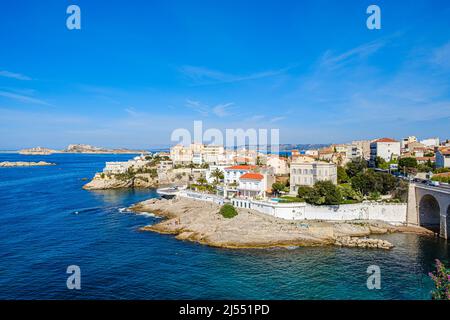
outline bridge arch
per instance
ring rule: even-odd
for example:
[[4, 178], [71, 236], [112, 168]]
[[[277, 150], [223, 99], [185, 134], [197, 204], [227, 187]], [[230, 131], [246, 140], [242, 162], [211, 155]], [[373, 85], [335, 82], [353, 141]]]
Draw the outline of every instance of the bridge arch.
[[427, 194], [420, 199], [419, 206], [419, 217], [420, 225], [424, 227], [431, 228], [439, 230], [440, 222], [440, 206], [438, 201], [433, 195]]

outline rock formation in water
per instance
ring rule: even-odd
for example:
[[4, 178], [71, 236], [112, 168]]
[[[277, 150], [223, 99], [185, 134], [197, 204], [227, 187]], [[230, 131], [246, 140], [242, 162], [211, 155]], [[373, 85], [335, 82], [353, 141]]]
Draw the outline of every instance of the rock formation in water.
[[6, 161], [4, 162], [0, 162], [0, 167], [20, 167], [39, 166], [48, 166], [55, 165], [55, 163], [51, 163], [42, 161], [36, 162], [21, 162], [23, 161], [16, 162], [12, 162]]

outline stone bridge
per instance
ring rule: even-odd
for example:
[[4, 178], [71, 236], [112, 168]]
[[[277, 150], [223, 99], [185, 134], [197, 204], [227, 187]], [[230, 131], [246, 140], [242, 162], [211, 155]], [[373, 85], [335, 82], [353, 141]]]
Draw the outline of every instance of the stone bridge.
[[407, 220], [408, 224], [419, 225], [430, 229], [438, 233], [442, 238], [449, 239], [450, 237], [450, 187], [446, 186], [432, 186], [421, 183], [410, 183], [408, 199]]

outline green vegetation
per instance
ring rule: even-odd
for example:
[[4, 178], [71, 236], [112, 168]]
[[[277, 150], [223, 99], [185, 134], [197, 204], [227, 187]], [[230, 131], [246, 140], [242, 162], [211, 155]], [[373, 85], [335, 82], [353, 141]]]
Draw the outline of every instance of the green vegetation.
[[305, 202], [304, 199], [298, 197], [290, 196], [282, 196], [278, 199], [280, 199], [279, 203], [290, 203], [301, 202]]
[[436, 259], [436, 271], [428, 273], [434, 283], [435, 288], [432, 292], [432, 300], [450, 300], [450, 269], [446, 268], [446, 267], [440, 260]]
[[432, 177], [431, 180], [445, 183], [450, 183], [450, 175], [444, 176], [436, 176], [436, 175]]
[[220, 214], [225, 218], [232, 218], [238, 215], [238, 213], [236, 209], [235, 209], [233, 205], [229, 204], [225, 204], [221, 207], [220, 212]]
[[366, 196], [373, 192], [377, 192], [381, 194], [386, 195], [393, 191], [396, 185], [397, 181], [395, 177], [388, 173], [382, 172], [376, 172], [371, 169], [369, 169], [364, 172], [359, 173], [351, 179], [351, 184], [353, 189], [359, 192], [363, 195]]
[[349, 178], [351, 178], [355, 176], [359, 173], [363, 172], [367, 167], [367, 161], [361, 157], [360, 158], [354, 159], [346, 165], [346, 172]]
[[335, 205], [340, 204], [342, 200], [342, 196], [337, 186], [330, 181], [319, 181], [314, 184], [314, 187], [309, 187], [305, 186], [299, 187], [298, 192], [298, 198], [302, 199], [306, 202], [310, 204], [319, 205], [323, 204], [328, 205]]
[[416, 159], [412, 157], [406, 157], [400, 159], [398, 165], [399, 163], [399, 170], [405, 172], [409, 174], [415, 174], [417, 171], [418, 164]]
[[450, 168], [437, 168], [439, 169], [435, 169], [433, 173], [437, 174], [440, 173], [445, 173], [450, 172]]
[[217, 168], [211, 172], [211, 175], [214, 179], [216, 184], [219, 184], [221, 180], [225, 179], [224, 178], [224, 175], [222, 171]]
[[[408, 182], [398, 179], [392, 175], [386, 172], [379, 172], [367, 168], [367, 163], [362, 157], [349, 162], [345, 167], [337, 167], [338, 183], [337, 187], [330, 181], [319, 181], [313, 187], [301, 186], [298, 189], [297, 199], [316, 205], [332, 205], [356, 203], [360, 202], [365, 199], [376, 201], [380, 199], [382, 195], [392, 195], [390, 202], [406, 202], [408, 193]], [[389, 164], [395, 163], [395, 160], [388, 162], [379, 160], [378, 162], [381, 166], [385, 166], [389, 167]], [[404, 165], [409, 165], [409, 159]]]
[[345, 168], [341, 166], [338, 166], [337, 169], [337, 178], [338, 184], [346, 183], [349, 182], [349, 177], [347, 173]]
[[289, 190], [286, 185], [286, 184], [280, 182], [276, 182], [272, 184], [272, 189], [275, 194], [279, 195], [283, 192], [288, 192]]

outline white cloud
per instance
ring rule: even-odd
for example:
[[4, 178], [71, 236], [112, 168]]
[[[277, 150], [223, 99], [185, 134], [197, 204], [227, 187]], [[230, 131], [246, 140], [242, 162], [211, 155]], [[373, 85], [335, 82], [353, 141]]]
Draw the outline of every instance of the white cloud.
[[11, 78], [19, 80], [23, 80], [27, 81], [32, 80], [31, 78], [25, 75], [18, 73], [11, 72], [4, 70], [0, 70], [0, 76], [4, 77]]
[[225, 73], [220, 71], [209, 69], [204, 67], [192, 66], [187, 65], [180, 68], [179, 71], [196, 85], [202, 85], [224, 83], [231, 83], [243, 81], [253, 80], [276, 76], [285, 73], [289, 68], [284, 68], [276, 70], [271, 70], [253, 73], [245, 75], [240, 75]]
[[50, 106], [50, 104], [40, 99], [35, 98], [20, 94], [13, 93], [5, 91], [0, 91], [0, 96], [21, 102], [26, 103], [36, 104], [41, 105]]
[[212, 108], [212, 112], [216, 115], [220, 117], [224, 117], [228, 115], [230, 115], [230, 113], [228, 109], [234, 105], [234, 103], [227, 103], [225, 104], [219, 104]]

